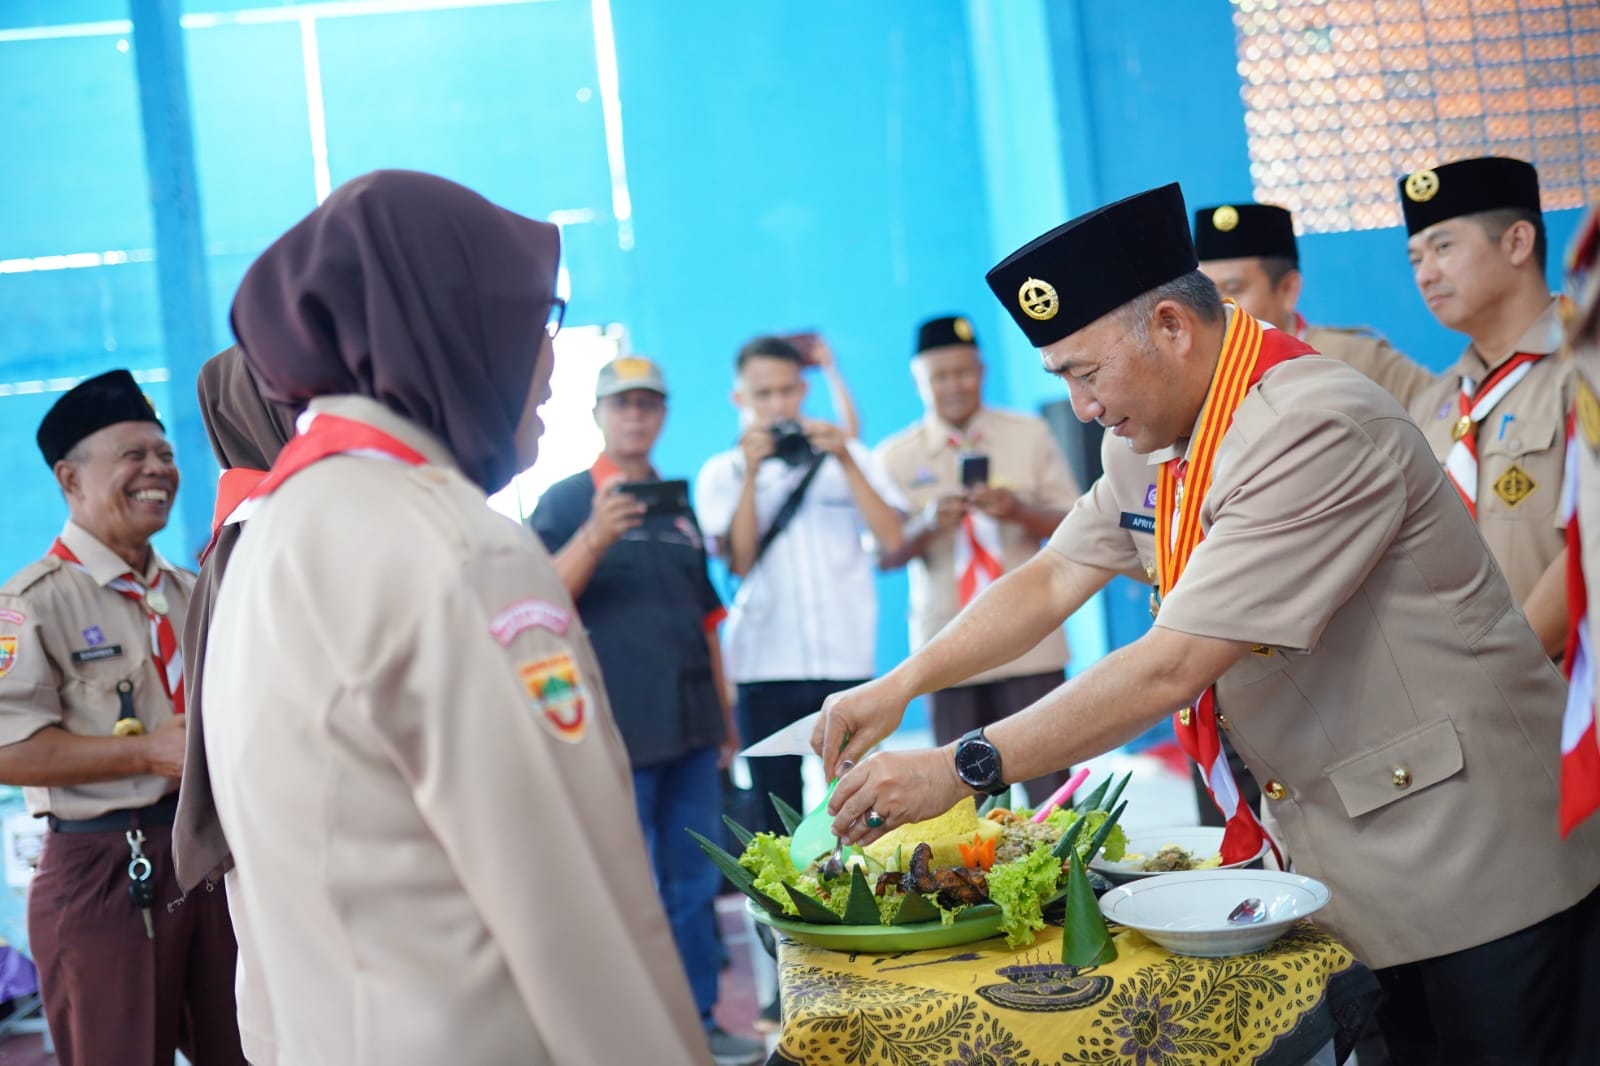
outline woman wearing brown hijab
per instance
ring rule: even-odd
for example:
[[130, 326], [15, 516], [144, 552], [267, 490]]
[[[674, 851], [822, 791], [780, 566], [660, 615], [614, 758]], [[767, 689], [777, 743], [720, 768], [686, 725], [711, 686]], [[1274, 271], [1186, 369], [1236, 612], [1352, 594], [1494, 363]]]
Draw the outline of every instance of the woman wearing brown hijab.
[[[211, 791], [210, 774], [205, 752], [202, 679], [206, 642], [217, 588], [242, 529], [237, 505], [257, 484], [295, 430], [290, 412], [264, 401], [238, 347], [232, 346], [203, 364], [197, 386], [200, 411], [217, 461], [223, 470], [212, 536], [191, 598], [181, 642], [188, 699], [185, 761], [173, 831], [173, 852], [178, 884], [186, 894], [222, 875], [233, 865]], [[258, 949], [241, 908], [231, 907], [239, 951], [235, 990], [240, 1034], [246, 1057], [257, 1066], [266, 1066], [277, 1061], [272, 1041], [272, 1017], [259, 966]]]
[[308, 404], [299, 432], [252, 495], [253, 510], [218, 590], [202, 680], [213, 796], [237, 864], [238, 902], [259, 942], [281, 1060], [298, 1064], [707, 1063], [710, 1058], [643, 852], [625, 753], [612, 723], [596, 660], [558, 577], [533, 536], [485, 507], [486, 496], [535, 459], [562, 302], [553, 295], [560, 244], [554, 227], [508, 212], [456, 184], [423, 174], [385, 170], [350, 182], [265, 251], [246, 274], [232, 309], [235, 331], [264, 397], [281, 405]]

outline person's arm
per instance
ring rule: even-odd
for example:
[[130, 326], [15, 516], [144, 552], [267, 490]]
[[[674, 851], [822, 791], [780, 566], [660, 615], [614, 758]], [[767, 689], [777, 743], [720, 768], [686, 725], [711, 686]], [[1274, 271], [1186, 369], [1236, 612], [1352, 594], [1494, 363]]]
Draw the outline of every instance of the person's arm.
[[1065, 516], [1067, 510], [1027, 503], [1009, 489], [984, 486], [977, 486], [970, 491], [973, 506], [996, 520], [1021, 525], [1034, 540], [1042, 541], [1050, 536]]
[[898, 726], [908, 703], [917, 696], [944, 689], [1013, 659], [1017, 649], [1034, 647], [1113, 577], [1115, 573], [1076, 562], [1052, 549], [1044, 549], [1024, 565], [1000, 577], [918, 651], [880, 679], [833, 696], [825, 702], [813, 738], [813, 747], [824, 756], [825, 776], [832, 778], [840, 761], [856, 761]]
[[810, 356], [827, 382], [834, 416], [848, 438], [855, 439], [860, 437], [860, 420], [851, 395], [842, 377], [831, 349], [823, 338], [818, 337], [811, 347]]
[[175, 780], [181, 778], [185, 746], [185, 717], [176, 715], [150, 733], [131, 737], [78, 736], [58, 726], [46, 726], [26, 739], [0, 747], [0, 782], [13, 786], [36, 787], [68, 787], [143, 775], [156, 775]]
[[1532, 588], [1522, 605], [1525, 616], [1548, 655], [1556, 659], [1563, 654], [1569, 626], [1566, 583], [1567, 551], [1565, 547], [1551, 563]]
[[725, 535], [716, 537], [719, 551], [734, 574], [742, 578], [747, 575], [754, 564], [760, 537], [756, 504], [757, 479], [761, 463], [774, 453], [774, 444], [769, 426], [752, 424], [741, 435], [740, 446], [744, 461], [738, 497], [731, 521]]
[[708, 624], [705, 630], [713, 685], [715, 686], [725, 725], [725, 738], [719, 756], [719, 768], [726, 769], [742, 745], [737, 726], [733, 706], [728, 697], [728, 689], [718, 633], [715, 624]]
[[802, 420], [802, 426], [808, 439], [816, 450], [834, 457], [842, 467], [853, 499], [881, 551], [895, 552], [900, 547], [903, 539], [901, 514], [884, 501], [849, 447], [849, 439], [840, 427], [824, 422]]
[[604, 555], [624, 534], [642, 521], [646, 505], [633, 497], [616, 491], [614, 480], [596, 490], [589, 515], [554, 556], [554, 565], [568, 594], [575, 600], [582, 595]]
[[885, 551], [880, 544], [877, 560], [878, 568], [883, 571], [898, 569], [924, 554], [936, 536], [950, 531], [959, 525], [967, 507], [966, 497], [959, 493], [949, 493], [930, 501], [922, 510], [903, 522], [900, 546], [891, 551]]
[[[1004, 781], [1027, 780], [1077, 763], [1128, 741], [1176, 709], [1190, 703], [1251, 647], [1246, 643], [1184, 633], [1157, 625], [1132, 644], [1118, 649], [1031, 706], [983, 729], [999, 753]], [[874, 754], [842, 778], [829, 804], [836, 832], [849, 844], [867, 843], [888, 831], [889, 826], [934, 817], [973, 791], [955, 775], [953, 744], [929, 750]], [[865, 825], [869, 810], [876, 810], [887, 825], [874, 829]]]

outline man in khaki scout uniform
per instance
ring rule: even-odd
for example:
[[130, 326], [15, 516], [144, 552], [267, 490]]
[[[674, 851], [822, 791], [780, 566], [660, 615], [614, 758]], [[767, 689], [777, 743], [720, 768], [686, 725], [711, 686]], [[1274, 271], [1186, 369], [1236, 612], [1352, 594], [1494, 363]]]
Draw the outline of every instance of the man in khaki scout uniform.
[[0, 781], [22, 786], [31, 814], [48, 818], [50, 829], [29, 894], [29, 937], [58, 1061], [64, 1064], [147, 1066], [170, 1064], [180, 1048], [196, 1066], [242, 1062], [233, 994], [235, 945], [220, 882], [184, 897], [173, 873], [170, 836], [184, 750], [182, 664], [177, 645], [195, 575], [172, 566], [151, 547], [150, 538], [166, 526], [179, 481], [171, 447], [153, 409], [127, 370], [118, 370], [84, 381], [61, 397], [38, 427], [37, 442], [65, 497], [70, 518], [50, 551], [0, 588]]
[[1235, 203], [1202, 208], [1194, 212], [1194, 240], [1201, 271], [1214, 281], [1222, 297], [1233, 299], [1246, 313], [1300, 338], [1320, 353], [1340, 360], [1370, 376], [1399, 399], [1433, 383], [1437, 376], [1395, 350], [1385, 339], [1370, 330], [1310, 325], [1296, 308], [1304, 285], [1291, 212], [1279, 206], [1253, 203]]
[[1546, 281], [1546, 239], [1536, 169], [1522, 160], [1483, 156], [1414, 172], [1399, 180], [1410, 257], [1419, 291], [1440, 324], [1468, 336], [1470, 344], [1455, 365], [1435, 382], [1402, 399], [1469, 508], [1532, 627], [1549, 653], [1560, 654], [1566, 633], [1563, 538], [1559, 508], [1563, 478], [1563, 424], [1572, 399], [1571, 363], [1557, 356], [1562, 339], [1559, 306]]
[[[923, 418], [884, 440], [874, 457], [905, 498], [911, 513], [900, 549], [880, 555], [880, 569], [908, 566], [910, 648], [924, 645], [992, 580], [1029, 560], [1079, 496], [1078, 487], [1046, 424], [1035, 416], [988, 407], [981, 402], [984, 366], [971, 321], [961, 315], [932, 318], [919, 325], [911, 370], [925, 409]], [[928, 703], [936, 741], [945, 744], [1029, 705], [1062, 683], [1070, 651], [1059, 627], [1009, 662], [948, 689], [929, 694]], [[1066, 779], [1064, 770], [1025, 782], [1030, 797], [1041, 801]]]
[[[883, 678], [829, 700], [815, 741], [830, 770], [853, 758], [829, 805], [847, 842], [868, 842], [892, 826], [942, 811], [958, 798], [1090, 757], [1132, 737], [1175, 707], [1180, 739], [1211, 740], [1224, 728], [1260, 782], [1299, 870], [1330, 885], [1332, 903], [1317, 917], [1377, 971], [1387, 994], [1379, 1018], [1395, 1062], [1580, 1062], [1594, 1050], [1600, 821], [1559, 838], [1556, 772], [1564, 687], [1415, 423], [1372, 381], [1224, 303], [1196, 265], [1179, 188], [1173, 184], [1097, 210], [1033, 241], [989, 272], [989, 284], [1070, 392], [1076, 414], [1105, 425], [1104, 472], [1033, 561], [1001, 579], [943, 633]], [[864, 755], [896, 726], [908, 700], [992, 666], [1054, 626], [1117, 573], [1139, 579], [1153, 564], [1164, 596], [1153, 629], [1034, 706], [951, 748]], [[1148, 516], [1147, 486], [1157, 483], [1156, 539], [1128, 527], [1127, 516]]]
[[[267, 401], [307, 412], [251, 498], [257, 503], [217, 589], [202, 683], [210, 782], [272, 1009], [279, 1060], [287, 1066], [437, 1066], [442, 1063], [589, 1066], [650, 1062], [710, 1065], [711, 1057], [655, 887], [634, 805], [627, 755], [612, 719], [596, 656], [551, 560], [530, 531], [490, 510], [485, 497], [535, 461], [564, 303], [554, 293], [560, 246], [556, 227], [512, 213], [443, 178], [383, 170], [348, 182], [264, 251], [242, 279], [231, 315], [248, 366]], [[415, 301], [415, 292], [456, 294], [451, 300]]]

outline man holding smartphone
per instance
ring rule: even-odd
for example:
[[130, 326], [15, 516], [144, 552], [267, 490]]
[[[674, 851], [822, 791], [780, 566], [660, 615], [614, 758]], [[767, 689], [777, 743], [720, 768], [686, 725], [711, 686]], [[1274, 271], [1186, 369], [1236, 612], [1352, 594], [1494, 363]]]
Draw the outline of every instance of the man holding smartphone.
[[[1046, 424], [1039, 417], [987, 407], [981, 402], [984, 366], [970, 319], [945, 315], [920, 324], [911, 369], [925, 409], [924, 418], [880, 443], [875, 457], [907, 501], [912, 512], [899, 550], [879, 553], [880, 569], [910, 567], [910, 649], [919, 649], [991, 582], [1030, 559], [1079, 496], [1078, 487]], [[950, 743], [1026, 707], [1063, 683], [1069, 651], [1061, 628], [1012, 661], [952, 688], [929, 694], [930, 717], [938, 745]], [[1025, 782], [1030, 799], [1043, 800], [1068, 776], [1066, 771]]]
[[666, 418], [667, 390], [658, 365], [637, 356], [616, 359], [599, 370], [595, 414], [605, 447], [591, 468], [555, 484], [543, 496], [528, 522], [554, 556], [555, 567], [577, 607], [598, 658], [615, 719], [630, 756], [637, 808], [665, 908], [717, 1064], [754, 1062], [763, 1053], [761, 1042], [724, 1031], [712, 1020], [722, 959], [713, 906], [721, 875], [702, 857], [685, 827], [715, 839], [721, 834], [720, 769], [739, 745], [725, 693], [717, 628], [726, 613], [709, 579], [704, 543], [688, 502], [686, 482], [661, 481], [649, 457]]

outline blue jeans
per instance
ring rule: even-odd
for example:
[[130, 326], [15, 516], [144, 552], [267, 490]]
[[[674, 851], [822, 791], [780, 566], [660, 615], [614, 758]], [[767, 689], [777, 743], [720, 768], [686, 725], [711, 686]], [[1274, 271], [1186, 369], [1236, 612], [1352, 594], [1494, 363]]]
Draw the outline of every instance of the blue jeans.
[[716, 842], [721, 839], [721, 802], [717, 747], [705, 747], [668, 762], [633, 770], [633, 781], [640, 822], [650, 854], [658, 888], [701, 1020], [709, 1027], [717, 997], [722, 952], [716, 928], [715, 901], [721, 875], [686, 831], [686, 827]]

